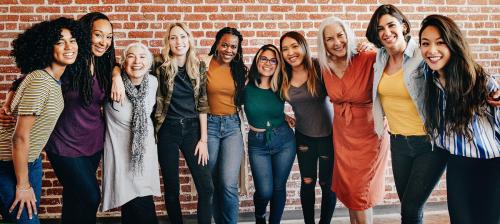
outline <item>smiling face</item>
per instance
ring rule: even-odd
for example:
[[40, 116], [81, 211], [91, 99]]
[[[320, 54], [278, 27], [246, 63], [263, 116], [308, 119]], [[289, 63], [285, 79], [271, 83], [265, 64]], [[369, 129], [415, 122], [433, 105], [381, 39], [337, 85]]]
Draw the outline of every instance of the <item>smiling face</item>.
[[185, 56], [187, 53], [189, 49], [189, 37], [187, 32], [179, 26], [174, 26], [170, 31], [168, 39], [169, 41], [170, 51], [173, 56]]
[[379, 18], [379, 23], [377, 27], [378, 35], [380, 42], [386, 49], [390, 49], [405, 48], [405, 42], [406, 44], [404, 33], [406, 29], [406, 25], [402, 24], [397, 18], [389, 14], [386, 14]]
[[109, 21], [104, 19], [100, 19], [95, 21], [94, 21], [92, 26], [91, 41], [91, 50], [93, 55], [99, 57], [105, 54], [111, 45], [112, 43], [113, 38], [113, 34], [112, 27]]
[[442, 38], [437, 28], [433, 26], [428, 26], [422, 31], [421, 38], [421, 44], [420, 48], [422, 56], [427, 64], [432, 70], [436, 71], [441, 75], [443, 75], [445, 66], [447, 65], [450, 59], [451, 54], [450, 50], [447, 45]]
[[147, 52], [145, 52], [143, 48], [136, 46], [129, 48], [125, 56], [126, 58], [123, 65], [125, 72], [128, 76], [131, 81], [135, 86], [141, 83], [144, 76], [148, 71], [149, 68], [147, 67], [148, 61], [147, 56]]
[[217, 61], [221, 64], [228, 64], [235, 58], [236, 54], [237, 54], [239, 41], [237, 36], [230, 34], [224, 34], [219, 41], [219, 42], [216, 49], [217, 51]]
[[61, 36], [57, 43], [54, 45], [53, 52], [53, 56], [54, 60], [53, 63], [55, 63], [61, 66], [64, 66], [69, 65], [74, 63], [77, 57], [78, 51], [78, 46], [76, 38], [73, 37], [68, 29], [64, 28], [62, 29], [61, 30]]
[[298, 41], [293, 38], [289, 37], [285, 37], [282, 42], [281, 44], [282, 54], [285, 62], [289, 64], [292, 67], [297, 67], [302, 65], [304, 60], [305, 55], [305, 51], [304, 47], [299, 44]]
[[269, 50], [264, 50], [260, 55], [258, 59], [258, 63], [257, 68], [259, 73], [261, 77], [272, 77], [274, 74], [278, 65], [278, 60], [275, 53], [273, 51]]
[[325, 47], [327, 51], [330, 55], [331, 56], [339, 58], [342, 58], [347, 56], [347, 36], [344, 31], [342, 27], [338, 24], [333, 24], [335, 25], [330, 25], [325, 27], [323, 34]]

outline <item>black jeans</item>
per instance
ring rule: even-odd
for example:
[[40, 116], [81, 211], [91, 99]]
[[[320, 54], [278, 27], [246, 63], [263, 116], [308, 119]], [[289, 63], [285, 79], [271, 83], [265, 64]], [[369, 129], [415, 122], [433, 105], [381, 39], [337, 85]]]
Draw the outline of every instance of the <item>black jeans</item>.
[[121, 217], [122, 224], [135, 224], [139, 223], [146, 224], [158, 224], [153, 196], [149, 195], [150, 196], [137, 197], [128, 202], [121, 206], [121, 211], [122, 219]]
[[47, 150], [47, 155], [50, 162], [59, 181], [63, 187], [63, 195], [62, 199], [63, 203], [61, 220], [63, 224], [96, 224], [96, 215], [101, 197], [99, 185], [96, 177], [96, 173], [101, 157], [102, 153], [99, 152], [91, 156], [73, 157], [67, 157], [54, 154]]
[[401, 202], [401, 208], [402, 224], [421, 224], [423, 216], [423, 207], [443, 173], [448, 159], [448, 152], [440, 148], [435, 147], [432, 151], [432, 146], [425, 136], [411, 136], [395, 135], [391, 134], [391, 148], [392, 166], [395, 184], [398, 195]]
[[182, 216], [179, 198], [179, 150], [182, 151], [185, 160], [193, 178], [198, 194], [197, 215], [198, 223], [202, 224], [206, 223], [210, 223], [211, 219], [213, 187], [211, 173], [208, 166], [198, 165], [198, 157], [194, 155], [195, 149], [200, 137], [199, 118], [192, 119], [167, 119], [159, 130], [158, 137], [158, 157], [163, 177], [166, 206], [169, 219], [173, 223], [182, 223]]
[[500, 224], [500, 158], [488, 159], [489, 160], [463, 157], [463, 156], [450, 155], [447, 171], [447, 192], [448, 206], [451, 224], [474, 224], [478, 223], [485, 224]]
[[335, 193], [331, 191], [331, 187], [333, 170], [333, 160], [334, 156], [333, 151], [333, 140], [331, 135], [326, 137], [309, 137], [297, 131], [295, 133], [297, 149], [297, 154], [302, 181], [301, 182], [300, 195], [305, 224], [315, 223], [314, 209], [315, 201], [315, 189], [318, 170], [318, 160], [319, 162], [319, 182], [322, 192], [321, 211], [320, 224], [325, 223], [330, 223], [334, 212], [337, 199]]

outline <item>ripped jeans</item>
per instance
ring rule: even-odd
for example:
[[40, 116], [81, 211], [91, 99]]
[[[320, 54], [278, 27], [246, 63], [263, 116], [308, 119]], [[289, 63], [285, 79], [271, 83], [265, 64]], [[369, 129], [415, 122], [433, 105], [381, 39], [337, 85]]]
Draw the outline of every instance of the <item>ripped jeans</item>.
[[334, 155], [333, 150], [333, 140], [332, 135], [325, 137], [309, 137], [297, 131], [295, 133], [297, 149], [297, 154], [301, 177], [301, 184], [300, 195], [304, 219], [305, 224], [314, 223], [315, 188], [318, 175], [318, 160], [319, 162], [319, 182], [322, 192], [320, 224], [325, 223], [330, 223], [334, 212], [337, 199], [335, 193], [331, 191], [331, 187], [333, 170], [333, 159]]

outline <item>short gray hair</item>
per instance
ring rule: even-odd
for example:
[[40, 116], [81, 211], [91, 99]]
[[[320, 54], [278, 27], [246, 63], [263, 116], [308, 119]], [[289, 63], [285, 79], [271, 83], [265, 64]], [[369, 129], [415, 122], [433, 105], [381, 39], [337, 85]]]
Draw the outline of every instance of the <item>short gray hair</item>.
[[325, 19], [321, 22], [317, 36], [318, 58], [322, 71], [323, 70], [331, 71], [328, 65], [329, 58], [328, 57], [328, 52], [326, 48], [325, 49], [324, 31], [327, 26], [334, 25], [340, 25], [343, 29], [346, 35], [347, 41], [347, 62], [350, 63], [352, 57], [357, 54], [356, 45], [357, 45], [357, 41], [353, 31], [352, 30], [349, 25], [339, 18], [334, 16], [332, 16]]
[[123, 50], [120, 60], [120, 64], [122, 68], [122, 70], [129, 50], [134, 47], [138, 47], [142, 49], [146, 55], [146, 61], [145, 65], [147, 69], [148, 67], [148, 71], [150, 70], [153, 62], [153, 55], [145, 45], [139, 42], [135, 42], [130, 44]]

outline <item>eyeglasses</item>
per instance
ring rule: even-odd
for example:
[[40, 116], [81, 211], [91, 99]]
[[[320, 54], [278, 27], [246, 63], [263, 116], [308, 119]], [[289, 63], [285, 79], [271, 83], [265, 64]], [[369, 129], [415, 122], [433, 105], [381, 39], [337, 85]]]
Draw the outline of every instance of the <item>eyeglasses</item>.
[[264, 56], [260, 56], [259, 59], [259, 63], [263, 63], [264, 64], [269, 63], [271, 65], [277, 65], [278, 62], [276, 58], [274, 58], [268, 59], [268, 58]]

